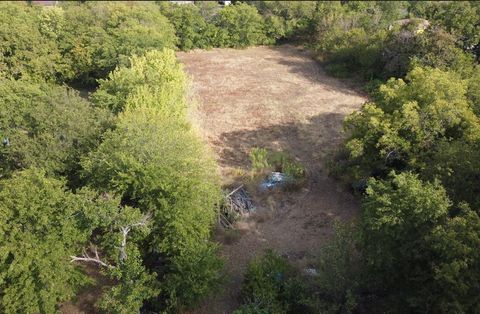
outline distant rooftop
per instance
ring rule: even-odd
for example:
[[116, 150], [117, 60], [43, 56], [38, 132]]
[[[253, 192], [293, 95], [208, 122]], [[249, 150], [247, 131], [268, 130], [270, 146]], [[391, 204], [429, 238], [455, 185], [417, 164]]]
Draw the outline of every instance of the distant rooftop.
[[35, 4], [47, 6], [54, 6], [58, 4], [58, 1], [41, 0], [36, 0], [38, 1], [31, 1], [32, 4]]

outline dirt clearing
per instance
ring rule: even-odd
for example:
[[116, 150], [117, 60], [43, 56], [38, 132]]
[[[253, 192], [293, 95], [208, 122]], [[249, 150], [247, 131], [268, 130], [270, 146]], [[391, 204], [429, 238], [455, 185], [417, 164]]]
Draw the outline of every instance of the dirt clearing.
[[221, 293], [208, 299], [194, 312], [199, 313], [231, 313], [239, 304], [239, 292], [244, 273], [249, 260], [267, 248], [272, 248], [289, 258], [295, 265], [304, 266], [314, 259], [319, 250], [331, 234], [332, 222], [337, 218], [345, 220], [355, 216], [358, 211], [358, 205], [352, 195], [342, 189], [337, 182], [328, 177], [325, 169], [326, 155], [342, 141], [341, 125], [343, 118], [362, 104], [366, 98], [343, 81], [327, 76], [323, 70], [311, 57], [309, 52], [293, 46], [276, 47], [256, 47], [243, 50], [223, 49], [178, 53], [178, 57], [191, 77], [193, 96], [199, 106], [192, 111], [191, 118], [213, 150], [221, 168], [224, 184], [228, 185], [238, 181], [238, 177], [249, 170], [248, 152], [255, 146], [287, 151], [305, 166], [309, 175], [308, 185], [299, 191], [284, 193], [275, 193], [255, 198], [257, 205], [266, 208], [262, 213], [239, 224], [239, 236], [233, 240], [224, 241], [221, 251], [226, 260], [227, 282]]

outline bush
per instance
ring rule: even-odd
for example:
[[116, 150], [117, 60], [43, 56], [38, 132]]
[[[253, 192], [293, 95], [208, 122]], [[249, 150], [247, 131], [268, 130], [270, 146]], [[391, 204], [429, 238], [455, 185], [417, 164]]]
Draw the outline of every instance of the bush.
[[208, 151], [186, 121], [184, 75], [175, 59], [172, 51], [149, 51], [144, 57], [132, 58], [131, 68], [121, 67], [113, 73], [110, 80], [102, 81], [100, 91], [93, 97], [99, 105], [106, 106], [119, 113], [116, 129], [107, 133], [101, 145], [81, 162], [85, 170], [84, 174], [90, 185], [103, 192], [111, 192], [120, 197], [123, 203], [139, 208], [145, 213], [152, 212], [152, 229], [147, 238], [141, 242], [143, 257], [147, 270], [156, 272], [161, 297], [149, 300], [149, 305], [156, 310], [172, 312], [191, 305], [214, 288], [219, 279], [220, 260], [216, 255], [216, 246], [209, 241], [212, 227], [216, 217], [221, 194], [216, 166]]
[[370, 180], [367, 189], [367, 196], [363, 203], [362, 232], [361, 244], [366, 262], [370, 289], [383, 292], [380, 296], [385, 295], [386, 305], [384, 309], [371, 310], [375, 312], [383, 312], [386, 308], [401, 312], [409, 311], [414, 312], [469, 312], [480, 305], [480, 298], [474, 297], [480, 272], [476, 248], [480, 243], [480, 217], [463, 204], [456, 211], [451, 211], [451, 203], [439, 182], [429, 183], [420, 181], [416, 175], [410, 173], [392, 174], [388, 180]]
[[130, 56], [134, 54], [140, 55], [149, 50], [154, 49], [173, 48], [176, 42], [175, 31], [167, 19], [162, 15], [154, 4], [146, 3], [132, 5], [125, 3], [103, 2], [89, 2], [85, 3], [62, 3], [65, 21], [68, 21], [60, 35], [60, 45], [63, 55], [70, 63], [72, 70], [75, 74], [73, 80], [84, 84], [95, 85], [97, 79], [103, 78], [118, 65], [126, 64]]
[[333, 75], [341, 77], [348, 77], [354, 74], [360, 74], [366, 79], [372, 79], [379, 76], [382, 67], [381, 60], [382, 48], [386, 34], [385, 32], [379, 31], [372, 34], [367, 33], [364, 29], [358, 28], [354, 28], [347, 32], [339, 31], [330, 33], [328, 38], [325, 39], [322, 50], [326, 51], [324, 54], [326, 59], [327, 69]]
[[355, 312], [360, 301], [360, 289], [363, 288], [361, 284], [362, 264], [358, 248], [357, 230], [351, 225], [336, 222], [334, 226], [334, 235], [332, 240], [321, 249], [318, 265], [318, 276], [316, 279], [316, 288], [319, 294], [319, 307], [324, 309], [323, 311], [331, 313], [350, 313]]
[[257, 172], [262, 171], [270, 167], [270, 165], [268, 159], [268, 153], [267, 149], [255, 147], [251, 151], [249, 156], [252, 164], [253, 170]]
[[294, 180], [294, 185], [300, 184], [304, 180], [306, 176], [306, 172], [302, 164], [294, 160], [289, 155], [282, 151], [276, 152], [270, 152], [264, 148], [253, 148], [250, 153], [250, 158], [254, 172], [259, 173], [266, 171], [271, 171], [282, 172]]
[[161, 51], [150, 51], [141, 56], [133, 56], [130, 60], [130, 66], [120, 66], [108, 75], [107, 79], [99, 81], [100, 86], [92, 96], [92, 100], [97, 106], [109, 109], [115, 113], [121, 112], [127, 108], [134, 109], [138, 106], [148, 107], [161, 112], [163, 116], [182, 117], [186, 116], [186, 77], [181, 66], [176, 59], [174, 52], [168, 49]]
[[427, 66], [441, 69], [445, 71], [450, 70], [458, 72], [464, 77], [470, 76], [474, 64], [473, 55], [466, 53], [458, 47], [454, 37], [440, 28], [431, 27], [422, 32], [416, 32], [405, 30], [390, 33], [385, 43], [382, 54], [382, 58], [385, 63], [382, 78], [397, 77], [403, 77], [415, 66]]
[[219, 28], [219, 38], [218, 44], [222, 47], [236, 47], [234, 48], [244, 47], [266, 43], [267, 39], [263, 19], [256, 9], [256, 8], [244, 3], [228, 6], [219, 11], [214, 20], [214, 24]]
[[217, 46], [217, 35], [220, 30], [202, 15], [202, 5], [178, 5], [162, 2], [161, 7], [162, 12], [166, 15], [175, 28], [176, 34], [178, 38], [178, 48], [185, 51], [197, 48], [206, 49]]
[[79, 97], [77, 92], [65, 87], [56, 86], [44, 83], [35, 83], [0, 79], [0, 101], [3, 106], [0, 116], [0, 135], [2, 139], [8, 140], [8, 145], [3, 145], [0, 149], [0, 176], [8, 176], [15, 170], [34, 166], [42, 168], [49, 174], [66, 175], [73, 181], [77, 181], [80, 156], [87, 153], [99, 144], [103, 132], [112, 126], [112, 117], [108, 111], [98, 108], [94, 108], [86, 101]]
[[260, 14], [265, 17], [265, 20], [268, 38], [273, 39], [281, 39], [283, 38], [294, 39], [308, 35], [310, 23], [315, 11], [316, 3], [311, 1], [250, 1], [249, 3], [257, 8]]
[[29, 6], [25, 3], [18, 3], [1, 2], [0, 8], [0, 77], [6, 77], [16, 79], [27, 79], [55, 81], [61, 81], [72, 76], [69, 62], [62, 57], [61, 50], [58, 46], [57, 39], [57, 32], [60, 31], [63, 24], [63, 10], [56, 8], [46, 8], [42, 10], [41, 8]]
[[293, 269], [286, 260], [277, 255], [270, 250], [267, 250], [264, 256], [256, 258], [249, 264], [242, 289], [242, 295], [247, 304], [239, 313], [251, 313], [253, 308], [260, 309], [259, 313], [286, 313], [289, 308], [282, 296], [285, 291], [286, 283], [290, 280], [293, 275]]
[[478, 21], [480, 17], [480, 8], [477, 3], [468, 1], [454, 2], [432, 2], [412, 2], [409, 8], [410, 14], [414, 16], [423, 17], [427, 19], [432, 23], [442, 27], [455, 36], [460, 43], [463, 49], [474, 52], [478, 56], [480, 51], [477, 49], [479, 48], [480, 36]]
[[100, 211], [94, 201], [92, 193], [86, 191], [76, 195], [66, 190], [64, 181], [47, 177], [44, 171], [35, 169], [16, 172], [14, 177], [0, 181], [0, 218], [2, 222], [0, 229], [0, 291], [0, 312], [5, 313], [56, 313], [58, 304], [72, 297], [80, 286], [85, 285], [88, 281], [78, 268], [67, 259], [87, 240], [94, 226], [85, 222], [85, 214]]

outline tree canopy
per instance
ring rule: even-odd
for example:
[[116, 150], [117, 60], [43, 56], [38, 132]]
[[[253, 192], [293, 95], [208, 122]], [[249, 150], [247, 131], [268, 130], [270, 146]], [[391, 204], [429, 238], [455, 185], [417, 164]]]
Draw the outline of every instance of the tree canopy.
[[91, 192], [74, 194], [67, 190], [63, 181], [47, 177], [42, 169], [30, 169], [18, 172], [11, 178], [2, 180], [0, 190], [0, 216], [2, 223], [0, 230], [0, 296], [0, 311], [4, 313], [56, 313], [58, 303], [73, 297], [77, 289], [88, 282], [85, 277], [75, 264], [70, 263], [69, 256], [75, 253], [80, 245], [86, 242], [94, 226], [85, 223], [89, 213], [95, 212], [97, 206]]
[[245, 301], [236, 313], [337, 313], [366, 312], [477, 313], [480, 308], [480, 185], [480, 4], [474, 1], [294, 1], [250, 1], [220, 7], [215, 1], [182, 6], [168, 2], [62, 2], [52, 7], [28, 2], [0, 2], [0, 300], [0, 313], [56, 313], [60, 303], [72, 299], [81, 288], [92, 282], [81, 265], [97, 267], [112, 280], [95, 307], [105, 313], [163, 312], [172, 313], [184, 311], [213, 291], [221, 277], [222, 262], [211, 236], [222, 198], [217, 166], [209, 151], [186, 117], [190, 105], [186, 75], [175, 55], [175, 50], [208, 49], [216, 47], [243, 48], [254, 45], [273, 45], [285, 42], [305, 45], [330, 74], [362, 80], [370, 99], [361, 109], [347, 116], [344, 123], [346, 140], [332, 166], [333, 173], [360, 193], [361, 214], [355, 227], [336, 224], [333, 240], [321, 250], [315, 280], [298, 274], [287, 260], [270, 251], [249, 264], [241, 293]]
[[0, 135], [3, 140], [9, 142], [3, 144], [0, 150], [1, 161], [0, 176], [8, 176], [15, 170], [34, 166], [42, 168], [49, 173], [69, 176], [73, 181], [78, 179], [79, 158], [100, 143], [102, 133], [113, 126], [113, 118], [108, 110], [94, 107], [79, 96], [77, 92], [70, 88], [43, 83], [34, 83], [26, 81], [16, 81], [9, 79], [0, 79], [0, 101], [3, 107], [0, 113]]
[[362, 248], [372, 289], [386, 289], [388, 304], [398, 310], [405, 306], [409, 307], [411, 311], [426, 312], [470, 312], [477, 308], [480, 300], [474, 296], [478, 283], [480, 271], [476, 247], [480, 244], [479, 230], [480, 226], [480, 217], [466, 205], [460, 206], [457, 213], [451, 216], [452, 204], [443, 188], [438, 181], [431, 183], [420, 181], [416, 175], [409, 173], [392, 174], [388, 180], [370, 179], [363, 204], [362, 233]]

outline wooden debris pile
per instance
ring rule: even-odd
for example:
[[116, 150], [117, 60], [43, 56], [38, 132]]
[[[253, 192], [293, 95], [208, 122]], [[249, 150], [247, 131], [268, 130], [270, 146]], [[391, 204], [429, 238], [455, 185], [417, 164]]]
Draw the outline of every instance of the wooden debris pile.
[[220, 222], [223, 227], [228, 228], [232, 227], [233, 223], [242, 216], [248, 215], [255, 211], [255, 207], [248, 193], [244, 188], [243, 185], [241, 185], [226, 195], [219, 217]]

